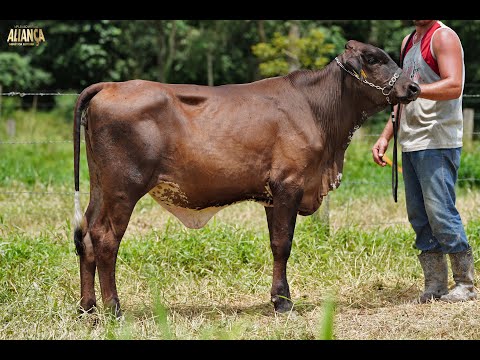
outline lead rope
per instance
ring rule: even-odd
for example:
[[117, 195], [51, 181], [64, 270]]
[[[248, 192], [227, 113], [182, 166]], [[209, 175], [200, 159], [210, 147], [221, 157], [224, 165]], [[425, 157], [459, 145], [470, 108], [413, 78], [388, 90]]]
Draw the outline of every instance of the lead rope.
[[[397, 144], [398, 122], [400, 121], [401, 113], [401, 105], [402, 104], [398, 103], [397, 108], [396, 115], [394, 109], [394, 105], [391, 105], [391, 116], [393, 128], [393, 137], [394, 141], [393, 145], [392, 176], [392, 191], [393, 197], [395, 202], [397, 202], [398, 194], [398, 169], [397, 148]], [[405, 51], [410, 42], [414, 35], [416, 30], [414, 30], [410, 35], [400, 55], [399, 67], [403, 69], [403, 62], [405, 55]]]
[[[397, 202], [398, 187], [398, 167], [397, 162], [398, 164], [397, 157], [397, 141], [398, 123], [395, 118], [395, 113], [392, 104], [391, 109], [392, 107], [391, 115], [393, 127], [393, 136], [394, 140], [393, 145], [393, 149], [392, 172], [392, 191], [393, 197], [395, 202]], [[397, 107], [397, 115], [399, 115], [400, 107], [400, 103]]]

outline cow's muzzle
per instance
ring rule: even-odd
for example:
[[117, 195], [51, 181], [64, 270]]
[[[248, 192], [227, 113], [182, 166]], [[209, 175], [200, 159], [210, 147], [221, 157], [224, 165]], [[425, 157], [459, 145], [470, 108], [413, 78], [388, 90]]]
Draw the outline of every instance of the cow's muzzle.
[[420, 87], [417, 83], [413, 82], [411, 82], [406, 88], [406, 94], [403, 96], [399, 96], [397, 95], [398, 102], [404, 104], [408, 104], [408, 103], [417, 99], [421, 92], [421, 88]]

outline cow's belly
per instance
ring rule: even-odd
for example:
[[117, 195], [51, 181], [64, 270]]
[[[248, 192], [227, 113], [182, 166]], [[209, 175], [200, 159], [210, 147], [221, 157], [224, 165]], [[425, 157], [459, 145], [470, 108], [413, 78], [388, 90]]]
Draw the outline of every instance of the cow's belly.
[[[189, 201], [188, 197], [178, 184], [171, 182], [163, 181], [149, 191], [149, 193], [161, 206], [172, 214], [182, 222], [187, 228], [198, 229], [206, 225], [211, 218], [218, 212], [228, 206], [239, 202], [239, 201], [224, 205], [218, 206], [213, 206], [200, 209], [196, 209], [188, 207]], [[245, 199], [240, 201], [253, 200], [265, 206], [271, 206], [271, 202], [265, 202], [253, 199]], [[266, 186], [264, 195], [269, 199], [271, 199], [271, 192], [268, 186]]]

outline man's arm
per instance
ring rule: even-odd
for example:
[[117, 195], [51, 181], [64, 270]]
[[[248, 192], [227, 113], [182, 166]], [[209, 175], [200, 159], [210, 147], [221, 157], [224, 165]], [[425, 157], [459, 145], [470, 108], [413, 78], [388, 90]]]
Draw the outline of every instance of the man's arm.
[[449, 29], [438, 29], [433, 37], [432, 46], [438, 64], [441, 80], [430, 84], [420, 84], [421, 92], [419, 97], [432, 100], [449, 100], [458, 98], [462, 95], [463, 77], [463, 61], [461, 43], [456, 33]]
[[[388, 147], [389, 142], [393, 136], [393, 125], [391, 115], [390, 116], [387, 123], [377, 141], [372, 148], [373, 161], [383, 167], [387, 164], [382, 158], [386, 152]], [[393, 110], [396, 115], [398, 105], [395, 105]], [[398, 121], [398, 119], [395, 120]]]

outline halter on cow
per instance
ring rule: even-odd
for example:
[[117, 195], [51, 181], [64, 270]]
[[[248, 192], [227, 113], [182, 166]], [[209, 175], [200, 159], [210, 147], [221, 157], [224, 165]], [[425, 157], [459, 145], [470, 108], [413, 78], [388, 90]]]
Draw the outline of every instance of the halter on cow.
[[[273, 259], [271, 299], [277, 312], [286, 312], [292, 308], [286, 269], [294, 233], [297, 215], [309, 216], [319, 208], [325, 195], [340, 185], [345, 152], [355, 132], [367, 118], [392, 104], [407, 103], [416, 99], [420, 91], [419, 86], [402, 74], [398, 66], [385, 51], [371, 45], [349, 40], [344, 52], [320, 71], [300, 70], [286, 75], [244, 84], [235, 84], [212, 87], [195, 85], [169, 84], [139, 80], [93, 84], [83, 91], [77, 100], [74, 119], [75, 225], [74, 241], [80, 261], [81, 310], [92, 311], [96, 306], [94, 279], [97, 268], [103, 302], [119, 316], [121, 312], [116, 286], [115, 269], [118, 250], [136, 203], [147, 193], [189, 228], [201, 228], [217, 212], [228, 205], [252, 199], [265, 207]], [[86, 151], [90, 177], [90, 203], [82, 216], [79, 199], [80, 127], [83, 123], [85, 130]]]

